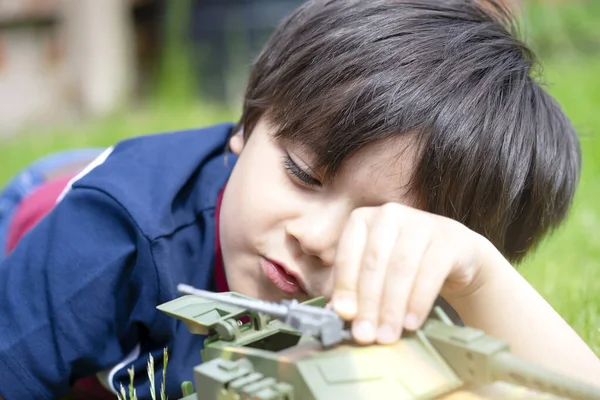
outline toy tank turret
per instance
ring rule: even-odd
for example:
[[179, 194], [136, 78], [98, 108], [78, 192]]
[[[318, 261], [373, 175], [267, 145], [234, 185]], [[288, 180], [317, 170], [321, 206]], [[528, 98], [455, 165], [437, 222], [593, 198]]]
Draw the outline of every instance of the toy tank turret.
[[405, 334], [396, 344], [385, 346], [380, 345], [362, 346], [353, 343], [341, 318], [331, 310], [322, 307], [325, 299], [319, 298], [306, 303], [291, 301], [268, 303], [230, 292], [219, 294], [199, 290], [180, 284], [179, 291], [189, 294], [157, 307], [162, 311], [183, 321], [192, 333], [207, 335], [201, 355], [202, 363], [194, 369], [196, 394], [190, 382], [183, 385], [184, 400], [223, 400], [250, 399], [254, 400], [387, 399], [573, 399], [600, 399], [600, 389], [549, 371], [511, 355], [507, 342], [485, 335], [482, 331], [454, 325], [438, 307], [418, 332]]

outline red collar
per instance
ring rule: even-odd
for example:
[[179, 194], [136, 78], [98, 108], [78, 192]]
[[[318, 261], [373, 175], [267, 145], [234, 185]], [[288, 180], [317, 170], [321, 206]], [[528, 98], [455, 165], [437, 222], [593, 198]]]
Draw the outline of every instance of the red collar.
[[225, 186], [219, 193], [215, 210], [215, 217], [216, 237], [215, 241], [216, 245], [215, 252], [215, 272], [216, 290], [219, 292], [225, 292], [229, 291], [228, 283], [227, 282], [221, 248], [220, 239], [220, 232], [219, 228], [220, 224], [220, 210]]

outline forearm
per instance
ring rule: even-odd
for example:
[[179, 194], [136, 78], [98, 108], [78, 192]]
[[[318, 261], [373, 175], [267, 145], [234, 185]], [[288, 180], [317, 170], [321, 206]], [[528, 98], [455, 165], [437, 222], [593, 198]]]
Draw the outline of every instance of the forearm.
[[556, 371], [600, 386], [600, 360], [577, 334], [512, 266], [502, 258], [494, 261], [494, 265], [484, 269], [485, 276], [481, 287], [473, 293], [467, 296], [449, 300], [466, 324], [484, 331], [488, 334], [508, 341], [514, 354]]

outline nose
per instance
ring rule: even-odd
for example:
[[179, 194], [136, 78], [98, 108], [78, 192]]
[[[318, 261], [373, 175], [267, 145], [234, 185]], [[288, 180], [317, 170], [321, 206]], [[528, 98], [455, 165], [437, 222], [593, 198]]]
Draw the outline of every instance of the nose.
[[316, 257], [320, 259], [324, 265], [329, 267], [333, 265], [336, 247], [343, 228], [344, 219], [341, 212], [325, 212], [322, 208], [321, 212], [317, 212], [308, 214], [289, 222], [286, 226], [286, 231], [298, 244], [303, 253], [307, 255]]

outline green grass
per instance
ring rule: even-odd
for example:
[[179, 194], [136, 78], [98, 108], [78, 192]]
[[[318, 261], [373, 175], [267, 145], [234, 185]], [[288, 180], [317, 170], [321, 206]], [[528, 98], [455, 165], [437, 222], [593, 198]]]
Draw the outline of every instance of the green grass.
[[597, 0], [553, 1], [548, 6], [549, 0], [524, 0], [524, 11], [526, 22], [523, 32], [527, 37], [530, 44], [535, 47], [538, 54], [546, 55], [576, 55], [583, 52], [588, 53], [600, 53], [600, 25], [597, 21], [600, 17], [600, 4]]
[[103, 118], [79, 123], [60, 126], [43, 127], [29, 130], [5, 139], [0, 138], [0, 186], [22, 168], [35, 159], [54, 151], [89, 146], [109, 146], [122, 139], [143, 134], [179, 130], [227, 121], [236, 121], [237, 115], [230, 111], [208, 104], [201, 104], [197, 102], [191, 102], [185, 105], [180, 104], [175, 106], [163, 104], [146, 105], [135, 110], [129, 110]]
[[[147, 370], [147, 375], [149, 380], [151, 400], [161, 399], [159, 400], [167, 400], [166, 391], [166, 374], [168, 363], [168, 351], [166, 347], [163, 351], [162, 379], [160, 386], [159, 398], [156, 394], [155, 375], [155, 365], [153, 356], [150, 354], [148, 355]], [[129, 381], [130, 379], [127, 389], [122, 385], [120, 387], [120, 391], [117, 395], [117, 400], [138, 400], [137, 392], [134, 386], [135, 376], [136, 378], [135, 370], [133, 366], [128, 369]], [[62, 400], [68, 400], [67, 398]]]
[[600, 179], [600, 90], [600, 55], [586, 58], [571, 58], [547, 64], [546, 75], [551, 91], [559, 101], [579, 131], [583, 155], [583, 168], [581, 181], [570, 216], [564, 225], [550, 236], [530, 258], [526, 260], [519, 270], [600, 356], [600, 246]]

